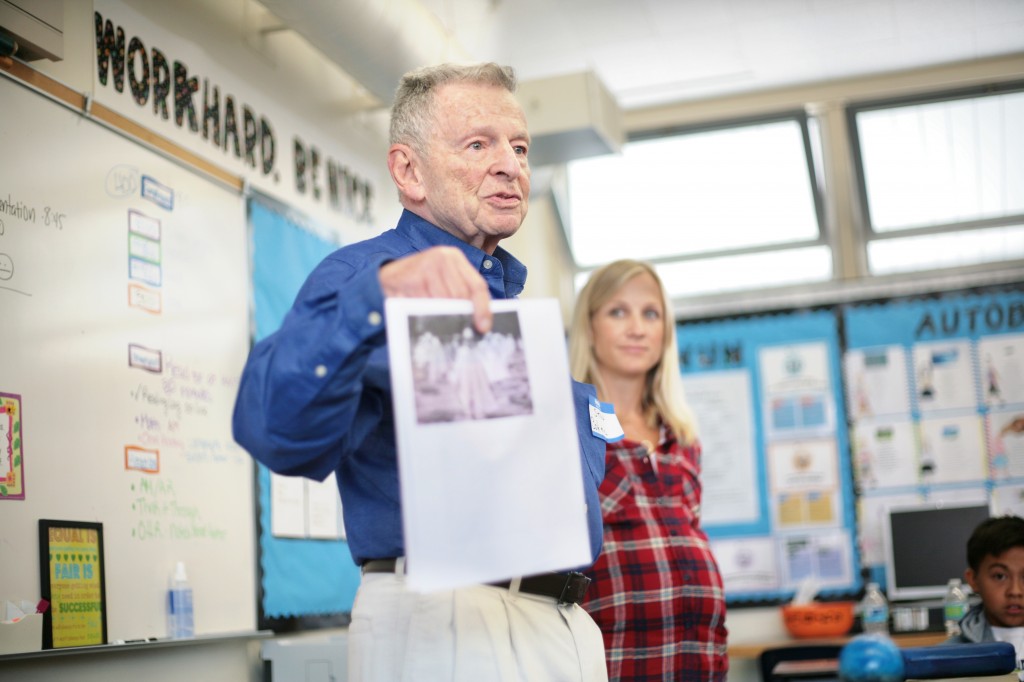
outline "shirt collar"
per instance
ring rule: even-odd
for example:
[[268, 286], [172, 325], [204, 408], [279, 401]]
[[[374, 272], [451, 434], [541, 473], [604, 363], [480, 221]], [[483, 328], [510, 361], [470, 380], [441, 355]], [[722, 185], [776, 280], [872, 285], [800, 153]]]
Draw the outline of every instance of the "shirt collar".
[[[499, 245], [491, 256], [468, 244], [405, 208], [396, 227], [397, 232], [408, 240], [415, 250], [421, 251], [434, 246], [444, 245], [453, 246], [461, 250], [470, 262], [485, 278], [493, 288], [491, 280], [496, 273], [502, 276], [503, 298], [513, 298], [519, 295], [524, 288], [527, 274], [527, 267]], [[485, 259], [495, 259], [501, 264], [500, 268], [484, 268]]]

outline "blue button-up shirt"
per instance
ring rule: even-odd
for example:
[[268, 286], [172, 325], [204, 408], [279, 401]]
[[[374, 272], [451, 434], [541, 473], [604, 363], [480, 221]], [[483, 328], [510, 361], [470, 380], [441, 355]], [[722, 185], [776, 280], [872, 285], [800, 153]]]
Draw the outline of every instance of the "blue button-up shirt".
[[[254, 345], [242, 375], [233, 418], [234, 438], [255, 458], [274, 472], [322, 480], [335, 471], [344, 507], [344, 519], [349, 547], [356, 562], [404, 555], [394, 422], [385, 334], [383, 295], [377, 272], [384, 263], [442, 244], [459, 248], [487, 282], [492, 298], [515, 298], [525, 285], [526, 267], [499, 246], [492, 256], [467, 244], [409, 211], [404, 211], [396, 228], [373, 238], [341, 248], [325, 258], [309, 276], [278, 331]], [[597, 490], [604, 473], [604, 443], [591, 432], [588, 403], [594, 387], [572, 382], [592, 553], [595, 559], [601, 548], [602, 526]]]

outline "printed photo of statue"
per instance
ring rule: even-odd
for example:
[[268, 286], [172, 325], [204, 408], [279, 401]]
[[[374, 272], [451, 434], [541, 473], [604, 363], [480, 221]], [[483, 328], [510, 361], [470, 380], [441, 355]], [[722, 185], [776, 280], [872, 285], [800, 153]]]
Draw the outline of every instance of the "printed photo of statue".
[[417, 421], [421, 424], [499, 418], [532, 414], [533, 406], [518, 312], [495, 313], [491, 332], [482, 335], [474, 329], [471, 315], [419, 315], [409, 317], [409, 332]]

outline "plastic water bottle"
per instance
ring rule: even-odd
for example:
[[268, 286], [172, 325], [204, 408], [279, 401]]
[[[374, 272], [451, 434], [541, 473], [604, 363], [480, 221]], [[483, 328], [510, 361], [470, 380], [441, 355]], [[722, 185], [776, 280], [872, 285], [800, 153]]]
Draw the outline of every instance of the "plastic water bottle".
[[860, 604], [861, 610], [862, 628], [865, 633], [888, 635], [889, 631], [888, 623], [889, 613], [888, 601], [876, 582], [869, 582], [865, 594]]
[[184, 563], [179, 561], [171, 578], [168, 594], [168, 636], [173, 639], [189, 638], [194, 636], [193, 603], [193, 593], [188, 581]]
[[962, 586], [961, 579], [953, 578], [948, 581], [946, 593], [944, 599], [944, 621], [947, 637], [957, 636], [961, 633], [959, 621], [966, 614], [969, 605], [967, 596]]

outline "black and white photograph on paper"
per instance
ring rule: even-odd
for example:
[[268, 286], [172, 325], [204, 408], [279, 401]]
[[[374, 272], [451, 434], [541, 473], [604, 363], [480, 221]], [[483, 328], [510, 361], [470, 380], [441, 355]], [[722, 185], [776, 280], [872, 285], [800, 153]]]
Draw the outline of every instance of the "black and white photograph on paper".
[[497, 418], [532, 414], [533, 406], [518, 313], [511, 311], [495, 313], [491, 331], [483, 334], [474, 329], [472, 315], [454, 314], [415, 315], [408, 318], [413, 382], [417, 420], [421, 424]]
[[556, 299], [491, 300], [493, 322], [488, 333], [479, 334], [472, 323], [473, 306], [468, 300], [388, 297], [384, 302], [407, 566], [406, 576], [410, 590], [433, 591], [580, 566], [591, 560], [578, 428], [589, 428], [589, 406], [582, 391], [576, 397], [570, 375], [561, 310]]

